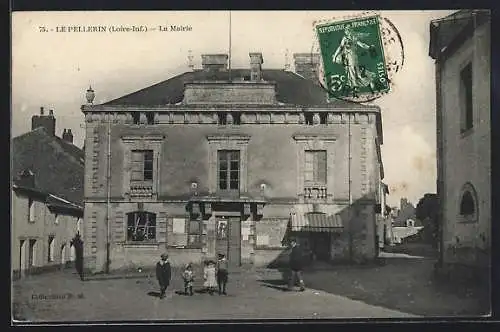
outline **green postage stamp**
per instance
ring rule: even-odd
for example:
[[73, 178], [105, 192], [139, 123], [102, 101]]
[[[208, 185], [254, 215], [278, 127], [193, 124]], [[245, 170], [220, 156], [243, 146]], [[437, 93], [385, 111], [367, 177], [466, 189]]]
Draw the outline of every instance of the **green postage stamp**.
[[380, 26], [379, 16], [371, 16], [317, 25], [316, 30], [318, 36], [320, 52], [322, 59], [324, 83], [331, 97], [352, 99], [353, 98], [366, 97], [388, 92], [390, 88]]

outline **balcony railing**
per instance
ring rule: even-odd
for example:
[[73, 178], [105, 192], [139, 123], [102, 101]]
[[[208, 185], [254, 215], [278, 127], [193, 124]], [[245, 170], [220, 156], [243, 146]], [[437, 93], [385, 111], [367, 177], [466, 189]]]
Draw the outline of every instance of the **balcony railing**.
[[140, 182], [142, 183], [131, 183], [130, 188], [130, 196], [139, 197], [148, 197], [152, 195], [153, 193], [153, 184], [151, 183], [144, 183]]
[[307, 199], [326, 199], [327, 197], [327, 188], [326, 184], [305, 184], [304, 191], [304, 197]]

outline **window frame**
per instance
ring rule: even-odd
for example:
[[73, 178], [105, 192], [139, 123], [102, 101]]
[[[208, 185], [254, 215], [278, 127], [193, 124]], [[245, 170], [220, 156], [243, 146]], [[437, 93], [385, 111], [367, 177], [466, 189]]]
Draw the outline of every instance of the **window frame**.
[[[158, 217], [156, 213], [147, 211], [133, 211], [126, 214], [127, 218], [126, 227], [126, 244], [154, 244], [158, 243], [158, 223], [157, 221]], [[148, 227], [154, 229], [154, 239], [148, 239], [136, 240], [130, 237], [130, 228], [135, 227], [138, 229], [142, 228], [145, 229], [148, 221], [148, 217], [150, 217], [153, 216], [153, 226], [149, 225]], [[140, 226], [140, 220], [139, 225], [129, 224], [131, 220], [135, 223], [133, 218], [138, 215], [144, 215], [145, 218], [143, 226]], [[141, 232], [146, 233], [144, 230]]]
[[[472, 60], [468, 60], [461, 66], [459, 74], [459, 87], [460, 109], [460, 133], [463, 135], [469, 133], [474, 127], [474, 105], [473, 101], [474, 77], [473, 78], [474, 73], [473, 64]], [[469, 75], [464, 75], [467, 73]]]
[[[225, 149], [217, 151], [217, 192], [240, 192], [241, 184], [241, 161], [240, 150], [230, 150]], [[224, 188], [221, 187], [222, 179], [225, 180], [226, 187]], [[226, 166], [225, 170], [221, 169], [222, 163], [220, 162], [224, 162]], [[236, 162], [238, 163], [236, 169], [233, 169], [232, 164]], [[226, 173], [225, 179], [220, 176], [222, 172]], [[236, 181], [236, 188], [231, 188], [233, 182]], [[231, 176], [234, 174], [238, 175], [236, 179]], [[222, 155], [226, 158], [221, 158]]]
[[[304, 185], [327, 185], [328, 173], [328, 151], [325, 149], [309, 149], [304, 151]], [[323, 176], [320, 176], [320, 165], [321, 159], [319, 158], [319, 154], [324, 154]], [[312, 169], [308, 171], [308, 156], [312, 157], [311, 165]], [[307, 179], [307, 174], [312, 174], [312, 179], [310, 180]]]
[[[461, 223], [474, 223], [478, 222], [479, 218], [479, 208], [477, 192], [474, 187], [471, 183], [467, 183], [463, 185], [462, 189], [459, 194], [457, 210], [458, 220]], [[474, 211], [469, 214], [462, 214], [462, 209], [464, 202], [464, 200], [467, 194], [469, 194], [473, 204]]]
[[247, 174], [248, 144], [251, 136], [243, 134], [217, 134], [213, 135], [207, 135], [207, 139], [209, 144], [208, 152], [209, 170], [208, 176], [209, 190], [209, 194], [227, 193], [227, 191], [219, 191], [219, 177], [218, 173], [219, 169], [218, 164], [218, 150], [239, 150], [240, 156], [239, 193], [246, 192], [248, 184]]
[[[153, 134], [155, 135], [129, 135], [120, 137], [125, 147], [124, 156], [124, 165], [125, 171], [123, 175], [122, 190], [125, 197], [149, 197], [149, 199], [156, 199], [158, 191], [160, 172], [161, 148], [166, 139], [166, 136]], [[147, 150], [153, 150], [153, 180], [141, 181], [133, 179], [132, 172], [132, 164], [133, 156], [132, 151], [136, 150], [142, 151]], [[150, 187], [151, 192], [147, 192], [147, 196], [143, 196], [144, 192], [138, 193], [134, 191], [134, 186], [142, 186], [142, 185]]]

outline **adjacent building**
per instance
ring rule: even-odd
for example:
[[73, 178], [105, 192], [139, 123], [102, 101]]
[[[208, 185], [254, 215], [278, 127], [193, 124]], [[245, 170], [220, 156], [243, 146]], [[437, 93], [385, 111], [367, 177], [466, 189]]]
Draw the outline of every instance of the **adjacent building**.
[[[380, 147], [383, 141], [379, 107], [328, 99], [327, 94], [318, 83], [294, 72], [280, 69], [264, 69], [262, 53], [249, 53], [249, 69], [230, 69], [227, 54], [202, 54], [202, 68], [189, 71], [149, 87], [99, 105], [93, 104], [95, 92], [89, 87], [86, 104], [82, 106], [86, 124], [85, 148], [85, 264], [92, 272], [152, 265], [162, 252], [168, 252], [172, 264], [197, 263], [225, 252], [232, 266], [268, 264], [282, 252], [288, 236], [294, 236], [320, 260], [370, 261], [377, 256], [376, 229], [376, 205], [379, 201], [379, 184], [383, 177]], [[301, 54], [299, 68], [304, 73], [314, 72], [316, 68], [304, 68], [308, 63]], [[309, 61], [310, 66], [317, 66], [317, 61]]]
[[383, 249], [387, 245], [391, 245], [393, 242], [393, 236], [392, 219], [390, 216], [390, 208], [387, 204], [387, 195], [389, 194], [389, 190], [388, 186], [384, 183], [380, 181], [379, 186], [379, 207], [377, 211], [378, 212], [376, 217], [377, 225], [377, 233], [378, 243], [379, 249]]
[[491, 247], [491, 139], [490, 114], [491, 19], [489, 10], [461, 10], [449, 16], [430, 22], [430, 56], [435, 60], [437, 97], [437, 158], [438, 172], [437, 191], [440, 209], [441, 241], [441, 267], [449, 271], [451, 267], [466, 266], [482, 272], [490, 267]]
[[75, 252], [71, 242], [76, 233], [82, 231], [83, 209], [83, 188], [84, 160], [83, 151], [72, 144], [73, 138], [71, 129], [64, 129], [63, 138], [56, 137], [56, 120], [52, 110], [46, 115], [42, 107], [39, 115], [32, 116], [32, 131], [12, 139], [11, 198], [11, 262], [13, 277], [17, 278], [26, 274], [39, 272], [44, 270], [64, 267], [75, 259]]

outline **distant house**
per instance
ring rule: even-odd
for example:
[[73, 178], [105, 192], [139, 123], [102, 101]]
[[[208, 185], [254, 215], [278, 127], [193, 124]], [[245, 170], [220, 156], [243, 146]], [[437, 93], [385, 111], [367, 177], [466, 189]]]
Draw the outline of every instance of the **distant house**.
[[430, 45], [429, 54], [435, 61], [437, 98], [436, 102], [437, 136], [437, 191], [440, 209], [441, 247], [440, 268], [450, 271], [459, 267], [468, 267], [470, 271], [478, 271], [486, 280], [489, 276], [488, 269], [490, 265], [491, 253], [491, 135], [490, 118], [491, 114], [490, 93], [491, 49], [491, 14], [489, 10], [461, 10], [451, 15], [431, 22], [430, 27]]
[[42, 107], [40, 114], [32, 117], [32, 131], [14, 138], [12, 142], [11, 197], [11, 262], [13, 277], [19, 277], [28, 273], [34, 273], [49, 269], [64, 267], [76, 257], [71, 241], [75, 234], [82, 231], [83, 209], [83, 188], [84, 158], [82, 150], [72, 144], [73, 137], [70, 130], [64, 129], [63, 138], [55, 136], [55, 118], [52, 111], [45, 115]]

